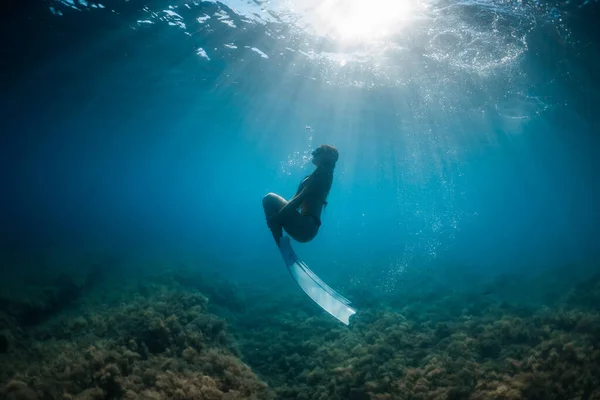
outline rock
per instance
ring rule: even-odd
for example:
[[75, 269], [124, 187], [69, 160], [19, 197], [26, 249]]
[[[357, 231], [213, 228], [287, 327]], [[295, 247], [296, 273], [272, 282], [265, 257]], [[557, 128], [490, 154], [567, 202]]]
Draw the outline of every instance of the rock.
[[36, 393], [23, 382], [15, 380], [12, 380], [5, 385], [0, 391], [0, 398], [4, 400], [36, 400], [39, 398]]
[[5, 334], [0, 333], [0, 354], [5, 353], [7, 352], [9, 347], [9, 343], [8, 339]]

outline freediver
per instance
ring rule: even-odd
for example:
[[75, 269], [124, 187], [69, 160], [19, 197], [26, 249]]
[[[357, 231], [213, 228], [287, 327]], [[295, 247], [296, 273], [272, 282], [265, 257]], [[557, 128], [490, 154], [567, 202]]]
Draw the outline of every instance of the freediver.
[[267, 224], [279, 248], [283, 229], [296, 241], [304, 243], [314, 239], [321, 225], [321, 215], [323, 207], [327, 205], [326, 200], [332, 185], [334, 169], [339, 156], [337, 149], [331, 145], [323, 144], [312, 152], [312, 163], [317, 167], [312, 173], [302, 180], [294, 197], [288, 201], [274, 193], [269, 193], [263, 197], [263, 207], [267, 220]]

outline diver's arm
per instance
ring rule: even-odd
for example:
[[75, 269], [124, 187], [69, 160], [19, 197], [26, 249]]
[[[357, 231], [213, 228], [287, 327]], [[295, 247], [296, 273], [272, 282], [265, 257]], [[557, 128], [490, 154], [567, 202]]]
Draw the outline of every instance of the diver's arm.
[[306, 197], [309, 192], [309, 184], [302, 191], [293, 197], [274, 217], [277, 221], [283, 219], [286, 215], [299, 209], [303, 203]]
[[312, 191], [313, 193], [314, 185], [312, 182], [308, 184], [287, 203], [277, 214], [272, 217], [272, 221], [275, 222], [282, 221], [289, 214], [298, 210], [302, 205], [305, 201], [306, 198]]

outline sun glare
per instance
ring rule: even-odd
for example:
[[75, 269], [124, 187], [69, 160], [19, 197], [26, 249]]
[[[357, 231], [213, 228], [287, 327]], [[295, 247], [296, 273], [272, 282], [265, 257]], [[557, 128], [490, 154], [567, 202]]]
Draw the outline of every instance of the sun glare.
[[413, 8], [411, 4], [414, 0], [327, 0], [320, 4], [317, 10], [319, 18], [327, 29], [329, 34], [343, 41], [366, 41], [387, 36], [395, 32], [410, 19]]

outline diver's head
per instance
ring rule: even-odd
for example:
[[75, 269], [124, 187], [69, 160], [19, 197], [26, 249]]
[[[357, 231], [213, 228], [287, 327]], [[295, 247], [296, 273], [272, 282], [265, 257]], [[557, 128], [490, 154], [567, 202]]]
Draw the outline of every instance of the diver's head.
[[311, 153], [313, 157], [312, 163], [318, 167], [334, 168], [339, 156], [338, 150], [334, 147], [326, 144], [323, 144], [317, 148]]

